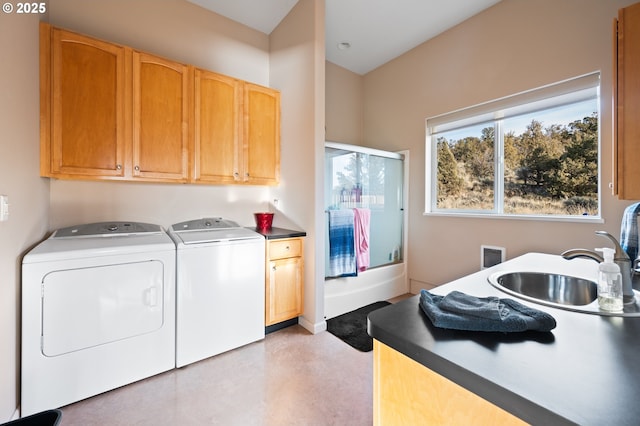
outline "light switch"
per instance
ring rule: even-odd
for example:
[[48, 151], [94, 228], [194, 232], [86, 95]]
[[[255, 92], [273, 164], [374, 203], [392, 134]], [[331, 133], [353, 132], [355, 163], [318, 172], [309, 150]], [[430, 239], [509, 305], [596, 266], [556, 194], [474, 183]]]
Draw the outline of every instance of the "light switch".
[[0, 221], [7, 221], [9, 217], [9, 209], [8, 196], [6, 195], [0, 195]]

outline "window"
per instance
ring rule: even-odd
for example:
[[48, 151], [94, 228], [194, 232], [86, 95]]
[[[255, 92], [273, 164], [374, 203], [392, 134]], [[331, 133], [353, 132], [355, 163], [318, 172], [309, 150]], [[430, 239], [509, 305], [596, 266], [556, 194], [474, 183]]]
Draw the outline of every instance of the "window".
[[600, 218], [599, 178], [599, 73], [594, 73], [428, 119], [426, 123], [427, 182], [426, 211], [432, 213], [459, 215], [478, 215], [589, 219]]

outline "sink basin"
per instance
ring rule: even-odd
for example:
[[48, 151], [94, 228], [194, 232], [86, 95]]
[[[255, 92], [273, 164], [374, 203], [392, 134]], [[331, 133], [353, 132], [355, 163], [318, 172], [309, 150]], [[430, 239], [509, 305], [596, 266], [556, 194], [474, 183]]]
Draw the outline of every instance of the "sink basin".
[[495, 279], [500, 289], [520, 295], [543, 301], [572, 306], [581, 305], [588, 305], [597, 299], [597, 284], [593, 281], [566, 275], [535, 272], [511, 272], [498, 275]]
[[563, 274], [539, 272], [513, 271], [502, 271], [491, 274], [488, 278], [491, 285], [504, 292], [532, 302], [567, 310], [609, 316], [640, 316], [640, 306], [638, 302], [640, 295], [637, 291], [634, 303], [626, 304], [623, 312], [614, 313], [600, 310], [597, 301], [597, 283], [591, 280]]

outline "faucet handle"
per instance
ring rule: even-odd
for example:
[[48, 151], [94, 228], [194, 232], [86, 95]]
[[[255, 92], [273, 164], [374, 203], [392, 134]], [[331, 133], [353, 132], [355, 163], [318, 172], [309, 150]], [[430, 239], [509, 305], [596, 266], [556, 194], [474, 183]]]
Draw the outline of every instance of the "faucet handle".
[[608, 233], [604, 231], [595, 231], [597, 235], [605, 237], [609, 239], [613, 242], [615, 250], [614, 259], [625, 260], [631, 261], [631, 260], [625, 250], [621, 246], [615, 237]]

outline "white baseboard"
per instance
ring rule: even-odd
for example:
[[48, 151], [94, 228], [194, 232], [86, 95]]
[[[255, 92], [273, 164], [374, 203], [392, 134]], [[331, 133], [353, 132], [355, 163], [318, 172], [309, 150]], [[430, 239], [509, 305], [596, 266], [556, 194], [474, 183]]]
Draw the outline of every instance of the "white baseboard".
[[327, 329], [327, 326], [326, 321], [322, 321], [318, 323], [312, 323], [307, 320], [303, 317], [299, 317], [298, 320], [299, 325], [300, 325], [307, 330], [313, 334], [317, 334]]

